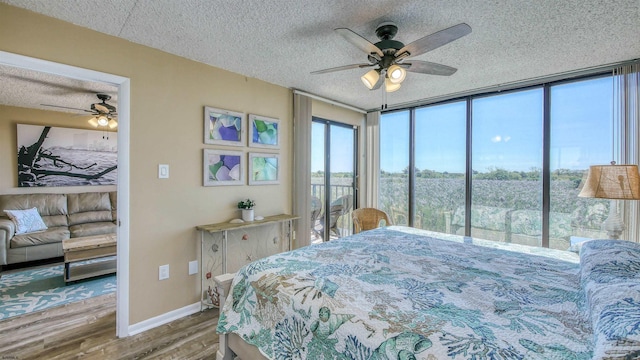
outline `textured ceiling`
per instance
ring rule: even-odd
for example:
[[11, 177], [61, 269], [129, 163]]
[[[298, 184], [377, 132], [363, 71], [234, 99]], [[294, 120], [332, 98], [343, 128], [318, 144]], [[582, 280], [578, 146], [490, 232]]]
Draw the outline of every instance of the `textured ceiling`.
[[[0, 65], [0, 104], [22, 107], [81, 114], [91, 117], [91, 115], [82, 111], [83, 109], [90, 110], [91, 104], [101, 102], [95, 94], [102, 93], [109, 95], [113, 98], [107, 102], [115, 106], [117, 102], [117, 88], [113, 86], [102, 83], [84, 81], [38, 72]], [[56, 107], [44, 105], [55, 105]], [[76, 108], [75, 110], [65, 108]]]
[[382, 21], [394, 21], [399, 29], [396, 39], [406, 44], [424, 36], [462, 22], [471, 25], [472, 33], [454, 42], [415, 58], [421, 60], [445, 64], [459, 69], [454, 75], [447, 77], [410, 73], [399, 91], [387, 94], [389, 106], [482, 88], [628, 60], [640, 57], [640, 38], [639, 34], [640, 0], [440, 0], [285, 0], [275, 1], [253, 0], [111, 0], [56, 1], [34, 0], [0, 0], [5, 3], [20, 7], [247, 76], [290, 88], [295, 88], [365, 109], [379, 108], [383, 92], [366, 90], [358, 78], [366, 71], [358, 69], [312, 76], [311, 71], [344, 65], [367, 62], [364, 54], [332, 30], [339, 27], [347, 27], [371, 41], [376, 42], [374, 30]]

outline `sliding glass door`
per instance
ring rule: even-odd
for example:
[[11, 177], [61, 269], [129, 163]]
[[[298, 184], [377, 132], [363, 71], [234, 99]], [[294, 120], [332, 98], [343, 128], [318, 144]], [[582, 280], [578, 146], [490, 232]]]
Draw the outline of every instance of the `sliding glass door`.
[[311, 239], [312, 243], [322, 242], [352, 234], [351, 213], [356, 202], [356, 177], [357, 129], [352, 126], [314, 117], [312, 127], [311, 197]]

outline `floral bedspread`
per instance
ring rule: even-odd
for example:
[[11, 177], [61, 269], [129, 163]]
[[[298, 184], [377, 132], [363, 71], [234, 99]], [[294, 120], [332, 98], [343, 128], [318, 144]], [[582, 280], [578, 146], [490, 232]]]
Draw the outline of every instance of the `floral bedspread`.
[[219, 320], [218, 333], [238, 333], [245, 341], [258, 347], [268, 359], [543, 359], [592, 359], [594, 334], [580, 282], [581, 275], [577, 255], [567, 252], [491, 242], [400, 227], [390, 227], [365, 232], [353, 236], [276, 255], [251, 263], [238, 272]]
[[581, 267], [581, 282], [586, 295], [586, 301], [594, 330], [594, 359], [640, 359], [640, 245], [629, 241], [613, 240], [597, 240], [585, 242], [580, 251]]

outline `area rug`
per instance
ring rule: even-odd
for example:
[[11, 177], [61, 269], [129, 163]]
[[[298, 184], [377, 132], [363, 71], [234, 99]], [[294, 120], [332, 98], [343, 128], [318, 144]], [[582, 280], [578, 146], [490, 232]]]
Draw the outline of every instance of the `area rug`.
[[0, 320], [66, 304], [114, 292], [116, 291], [116, 274], [92, 278], [65, 285], [63, 275], [64, 265], [60, 264], [8, 274], [2, 274], [0, 281]]

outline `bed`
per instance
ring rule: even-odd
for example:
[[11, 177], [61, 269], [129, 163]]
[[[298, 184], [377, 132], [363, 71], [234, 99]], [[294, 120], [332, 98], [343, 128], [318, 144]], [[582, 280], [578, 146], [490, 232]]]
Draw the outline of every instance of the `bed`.
[[234, 274], [219, 277], [220, 291], [226, 296], [217, 327], [222, 343], [217, 359], [233, 359], [235, 355], [243, 359], [549, 359], [640, 359], [640, 245], [626, 241], [602, 240], [585, 242], [579, 254], [563, 251], [494, 242], [403, 227], [390, 226], [272, 256], [253, 262]]

